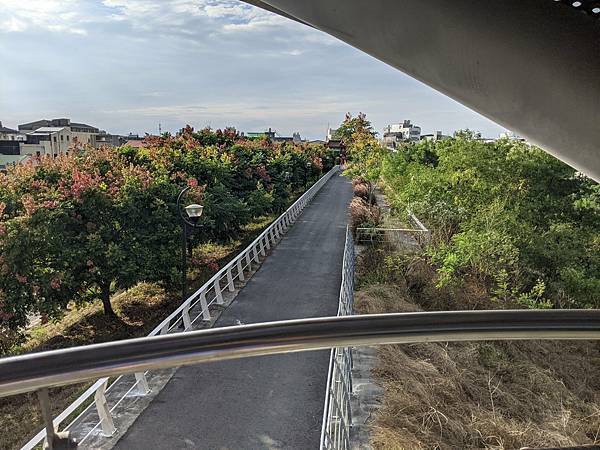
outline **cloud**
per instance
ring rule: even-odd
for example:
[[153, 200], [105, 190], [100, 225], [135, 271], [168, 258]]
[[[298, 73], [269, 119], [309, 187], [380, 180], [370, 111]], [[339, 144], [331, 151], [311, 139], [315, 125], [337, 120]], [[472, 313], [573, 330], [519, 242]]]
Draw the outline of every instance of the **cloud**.
[[64, 33], [86, 35], [86, 30], [80, 25], [85, 21], [84, 17], [77, 12], [78, 8], [78, 3], [73, 0], [0, 0], [0, 32], [14, 32], [21, 33], [30, 30], [41, 30]]

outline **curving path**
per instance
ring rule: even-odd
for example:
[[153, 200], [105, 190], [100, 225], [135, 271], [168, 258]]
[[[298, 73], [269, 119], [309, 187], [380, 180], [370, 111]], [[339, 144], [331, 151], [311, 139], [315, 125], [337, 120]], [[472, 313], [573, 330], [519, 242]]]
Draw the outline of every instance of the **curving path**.
[[[114, 447], [122, 450], [139, 449], [297, 449], [306, 450], [318, 448], [329, 354], [329, 350], [323, 351], [234, 360], [181, 368]], [[221, 327], [239, 324], [319, 316], [335, 315], [337, 311], [348, 204], [352, 194], [351, 184], [344, 177], [334, 176], [323, 188], [226, 311], [221, 315], [216, 325]]]

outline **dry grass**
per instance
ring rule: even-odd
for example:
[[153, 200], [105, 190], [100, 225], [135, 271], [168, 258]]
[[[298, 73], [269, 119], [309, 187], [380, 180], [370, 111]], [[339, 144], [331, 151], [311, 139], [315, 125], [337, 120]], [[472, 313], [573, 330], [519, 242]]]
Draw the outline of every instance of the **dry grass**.
[[[135, 287], [114, 296], [112, 301], [117, 317], [108, 317], [103, 314], [100, 302], [77, 308], [73, 307], [61, 320], [40, 325], [29, 330], [27, 339], [24, 343], [13, 349], [14, 354], [24, 353], [83, 345], [143, 336], [147, 335], [155, 326], [178, 306], [181, 300], [179, 291], [167, 292], [156, 284], [141, 283]], [[36, 395], [32, 393], [0, 399], [0, 449], [11, 449], [20, 447], [41, 428], [42, 423]], [[243, 247], [247, 245], [272, 221], [273, 217], [263, 217], [248, 225], [244, 230], [244, 239], [222, 244], [209, 243], [201, 246], [195, 252], [209, 257], [222, 265]], [[91, 383], [50, 390], [51, 402], [54, 415], [58, 414], [77, 398]], [[190, 289], [199, 287], [212, 276], [213, 272], [205, 267], [190, 271]]]
[[[378, 350], [379, 362], [373, 373], [376, 381], [384, 390], [382, 405], [376, 416], [372, 433], [372, 444], [375, 449], [516, 449], [527, 446], [540, 447], [598, 444], [600, 440], [600, 374], [597, 369], [600, 363], [600, 345], [592, 342], [553, 342], [549, 341], [503, 342], [479, 343], [435, 343], [383, 346]], [[434, 287], [435, 273], [425, 261], [417, 258], [408, 260], [389, 273], [388, 280], [362, 284], [354, 302], [359, 313], [391, 312], [439, 309], [499, 308], [486, 298], [485, 289], [468, 279], [462, 286], [440, 291]], [[370, 271], [363, 264], [373, 264], [372, 255], [368, 255], [358, 262], [362, 277]]]

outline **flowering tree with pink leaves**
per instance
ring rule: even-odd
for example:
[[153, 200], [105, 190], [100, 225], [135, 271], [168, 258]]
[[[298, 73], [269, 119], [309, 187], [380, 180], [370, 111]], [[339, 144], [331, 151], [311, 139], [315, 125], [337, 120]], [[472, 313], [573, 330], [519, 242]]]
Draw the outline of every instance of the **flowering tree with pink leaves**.
[[21, 165], [0, 176], [0, 330], [22, 328], [33, 313], [56, 318], [72, 303], [101, 300], [106, 314], [116, 314], [110, 302], [111, 292], [130, 287], [141, 281], [154, 281], [173, 287], [180, 278], [180, 243], [181, 223], [175, 202], [178, 192], [186, 185], [191, 187], [191, 199], [205, 206], [201, 232], [194, 235], [195, 242], [234, 239], [251, 219], [283, 209], [297, 193], [331, 166], [333, 159], [323, 146], [284, 144], [244, 139], [231, 129], [214, 132], [208, 129], [197, 132], [187, 126], [178, 135], [147, 138], [143, 148], [86, 149], [53, 159], [47, 158]]

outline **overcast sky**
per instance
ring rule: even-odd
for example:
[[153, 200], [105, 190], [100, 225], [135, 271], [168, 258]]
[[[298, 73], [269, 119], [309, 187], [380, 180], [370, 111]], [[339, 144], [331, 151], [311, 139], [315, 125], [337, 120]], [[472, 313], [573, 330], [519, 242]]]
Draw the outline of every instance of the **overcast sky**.
[[160, 121], [163, 131], [176, 131], [186, 124], [199, 128], [233, 126], [242, 131], [261, 131], [270, 126], [283, 136], [299, 130], [303, 137], [323, 138], [328, 125], [338, 125], [346, 112], [365, 112], [379, 132], [387, 124], [409, 118], [428, 132], [439, 129], [446, 133], [463, 128], [479, 130], [486, 136], [494, 137], [503, 130], [499, 126], [383, 63], [323, 33], [233, 0], [115, 0], [93, 1], [59, 0], [0, 0], [0, 119], [6, 127], [43, 118], [68, 117], [116, 133], [156, 133]]

